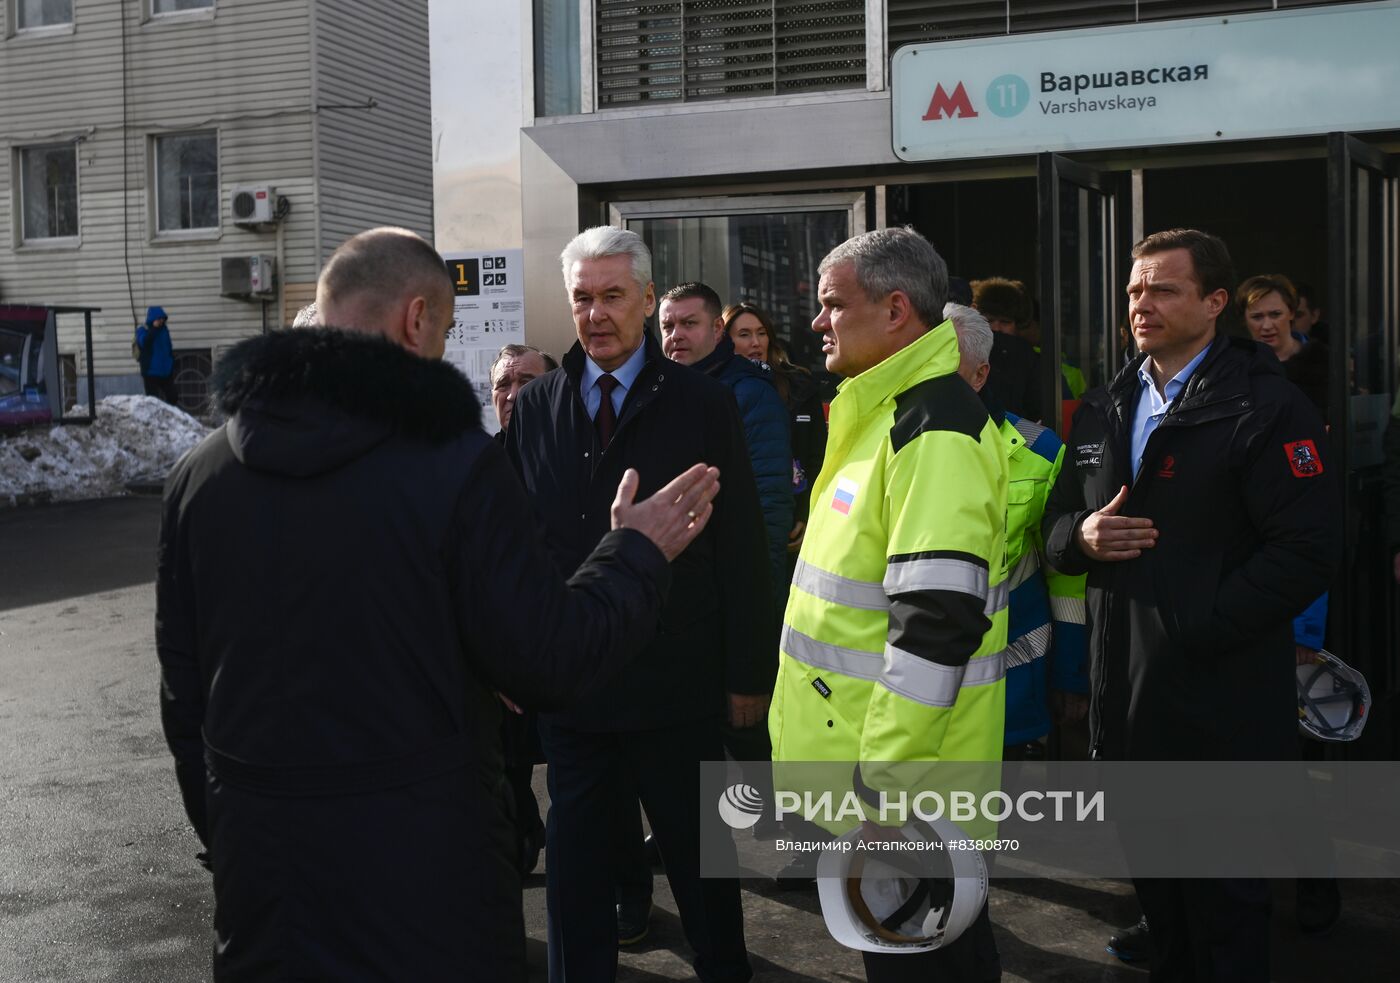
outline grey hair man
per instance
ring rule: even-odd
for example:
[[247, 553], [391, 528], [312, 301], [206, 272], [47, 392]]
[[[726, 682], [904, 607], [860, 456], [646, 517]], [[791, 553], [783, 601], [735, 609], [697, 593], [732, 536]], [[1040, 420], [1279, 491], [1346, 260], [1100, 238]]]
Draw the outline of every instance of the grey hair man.
[[827, 371], [850, 378], [906, 346], [944, 321], [943, 308], [947, 301], [948, 276], [946, 263], [923, 237], [909, 228], [881, 230], [854, 237], [832, 250], [817, 267], [821, 279], [871, 306], [889, 306], [886, 315], [879, 322], [861, 317], [861, 326], [871, 330], [844, 331], [837, 325], [857, 323], [832, 311], [824, 310], [813, 323], [813, 330], [821, 331]]
[[317, 306], [314, 301], [299, 309], [293, 320], [292, 325], [293, 328], [304, 328], [316, 326], [317, 321]]
[[990, 359], [995, 339], [988, 320], [973, 307], [949, 302], [944, 309], [945, 317], [952, 321], [958, 338], [960, 353], [959, 373], [976, 392], [981, 392], [990, 372]]
[[[930, 244], [911, 228], [867, 232], [837, 247], [819, 264], [818, 312], [811, 329], [821, 335], [828, 370], [846, 376], [830, 411], [831, 440], [817, 485], [782, 630], [779, 673], [769, 720], [774, 762], [818, 761], [889, 762], [933, 760], [1000, 761], [1003, 737], [1005, 608], [996, 601], [1004, 588], [1007, 465], [995, 425], [972, 389], [958, 375], [958, 340], [943, 314], [947, 290], [947, 267]], [[972, 928], [945, 947], [922, 954], [863, 952], [868, 980], [998, 978], [990, 923], [984, 906]], [[884, 786], [877, 768], [861, 771], [860, 781], [875, 793], [908, 791]]]
[[1047, 560], [1039, 530], [1049, 493], [1063, 466], [1065, 448], [1053, 431], [998, 406], [986, 395], [991, 353], [997, 337], [984, 315], [970, 307], [950, 303], [944, 310], [957, 330], [960, 350], [959, 375], [982, 395], [998, 428], [1009, 464], [1009, 476], [1018, 492], [1009, 503], [1007, 525], [1007, 560], [1013, 586], [1009, 598], [1005, 760], [1024, 760], [1027, 744], [1048, 735], [1052, 722], [1060, 726], [1061, 747], [1078, 746], [1086, 736], [1081, 726], [1088, 709], [1087, 649], [1084, 608], [1084, 577], [1061, 574]]
[[440, 257], [424, 240], [402, 229], [374, 229], [352, 238], [333, 254], [317, 287], [321, 318], [338, 327], [280, 331], [242, 341], [221, 360], [215, 391], [228, 421], [182, 460], [167, 480], [158, 552], [156, 642], [162, 673], [162, 721], [188, 817], [208, 852], [214, 875], [215, 979], [364, 976], [400, 979], [526, 978], [520, 888], [501, 785], [496, 691], [536, 705], [560, 707], [625, 663], [657, 622], [675, 556], [706, 526], [716, 490], [714, 472], [694, 468], [647, 501], [633, 502], [639, 475], [628, 471], [606, 510], [611, 519], [567, 585], [539, 539], [527, 500], [504, 455], [480, 428], [480, 404], [465, 377], [438, 359], [451, 318], [452, 286]]
[[663, 635], [641, 658], [568, 713], [541, 713], [541, 736], [547, 759], [551, 805], [547, 829], [550, 976], [555, 979], [608, 980], [614, 978], [622, 923], [638, 926], [626, 938], [645, 932], [649, 902], [625, 919], [617, 912], [612, 844], [619, 853], [639, 845], [618, 840], [618, 813], [643, 801], [702, 980], [746, 980], [750, 977], [737, 881], [699, 877], [699, 762], [724, 759], [719, 724], [727, 716], [736, 727], [762, 722], [774, 673], [773, 616], [762, 514], [734, 397], [720, 381], [669, 361], [643, 327], [656, 304], [649, 249], [636, 233], [603, 227], [583, 231], [562, 250], [562, 272], [579, 342], [563, 356], [561, 367], [520, 391], [505, 442], [539, 516], [559, 569], [574, 569], [606, 518], [606, 489], [629, 466], [648, 476], [703, 459], [722, 470], [726, 484], [709, 527], [685, 563], [675, 565], [671, 599], [661, 616]]
[[493, 403], [502, 436], [509, 425], [516, 398], [521, 388], [534, 379], [559, 366], [552, 356], [530, 345], [518, 344], [509, 344], [502, 347], [490, 366], [488, 375]]

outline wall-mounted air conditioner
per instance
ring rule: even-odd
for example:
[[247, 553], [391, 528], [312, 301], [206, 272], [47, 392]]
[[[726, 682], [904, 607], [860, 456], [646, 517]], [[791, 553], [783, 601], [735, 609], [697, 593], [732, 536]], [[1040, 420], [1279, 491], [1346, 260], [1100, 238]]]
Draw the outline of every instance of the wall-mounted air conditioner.
[[254, 186], [234, 186], [230, 200], [230, 216], [233, 223], [240, 226], [256, 226], [272, 223], [278, 220], [278, 197], [274, 187], [264, 185]]
[[238, 298], [261, 298], [274, 296], [276, 292], [276, 263], [273, 257], [265, 255], [223, 257], [221, 261], [221, 296]]

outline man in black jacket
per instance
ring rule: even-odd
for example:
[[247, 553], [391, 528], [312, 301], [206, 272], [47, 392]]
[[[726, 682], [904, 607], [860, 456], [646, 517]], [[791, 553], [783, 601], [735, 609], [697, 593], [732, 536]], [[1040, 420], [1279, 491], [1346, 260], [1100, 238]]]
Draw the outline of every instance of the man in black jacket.
[[[1296, 707], [1291, 619], [1328, 586], [1340, 553], [1340, 501], [1322, 422], [1304, 396], [1286, 380], [1271, 353], [1255, 343], [1218, 334], [1215, 321], [1229, 302], [1234, 272], [1223, 241], [1193, 229], [1152, 234], [1134, 247], [1129, 292], [1131, 328], [1141, 354], [1106, 388], [1089, 392], [1074, 419], [1064, 467], [1052, 491], [1042, 527], [1051, 564], [1068, 574], [1086, 573], [1090, 629], [1092, 754], [1111, 760], [1287, 760], [1296, 756]], [[1268, 889], [1264, 880], [1138, 880], [1135, 884], [1153, 936], [1153, 980], [1268, 980]]]
[[612, 677], [600, 693], [568, 712], [541, 716], [541, 734], [549, 767], [550, 812], [547, 823], [547, 889], [551, 980], [611, 980], [616, 972], [617, 923], [614, 896], [614, 860], [632, 846], [613, 814], [643, 801], [702, 981], [750, 979], [737, 881], [699, 878], [700, 814], [714, 805], [698, 801], [699, 761], [723, 759], [718, 724], [727, 716], [734, 726], [751, 726], [763, 719], [776, 670], [776, 651], [770, 642], [771, 600], [762, 517], [734, 398], [723, 384], [667, 359], [643, 327], [655, 305], [650, 253], [638, 235], [604, 226], [579, 234], [560, 257], [579, 341], [564, 357], [561, 368], [529, 384], [519, 394], [505, 444], [546, 530], [546, 540], [560, 570], [573, 570], [606, 522], [606, 487], [629, 467], [643, 472], [642, 491], [649, 490], [648, 476], [703, 460], [720, 468], [725, 480], [709, 528], [673, 566], [674, 586], [656, 638], [641, 658]]
[[708, 520], [714, 473], [692, 470], [651, 500], [632, 504], [638, 477], [629, 471], [610, 510], [613, 526], [565, 585], [545, 552], [506, 456], [479, 426], [479, 403], [466, 379], [440, 359], [452, 317], [452, 285], [440, 256], [411, 231], [379, 228], [352, 238], [333, 254], [317, 285], [321, 327], [276, 333], [243, 342], [221, 360], [217, 396], [230, 419], [181, 461], [167, 481], [158, 554], [156, 641], [162, 671], [161, 714], [188, 816], [209, 853], [216, 897], [214, 975], [220, 981], [283, 979], [525, 979], [520, 890], [502, 775], [497, 692], [540, 706], [559, 708], [622, 665], [652, 632], [669, 582], [668, 564]]

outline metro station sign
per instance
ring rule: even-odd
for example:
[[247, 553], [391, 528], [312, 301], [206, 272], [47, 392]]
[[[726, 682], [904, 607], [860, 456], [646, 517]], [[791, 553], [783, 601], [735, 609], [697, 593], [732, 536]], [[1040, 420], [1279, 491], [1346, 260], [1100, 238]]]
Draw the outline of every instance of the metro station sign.
[[1395, 52], [1400, 33], [1400, 0], [1373, 3], [910, 45], [897, 50], [892, 59], [892, 133], [894, 154], [907, 162], [991, 156], [1224, 141], [1313, 134], [1400, 129], [1400, 59]]

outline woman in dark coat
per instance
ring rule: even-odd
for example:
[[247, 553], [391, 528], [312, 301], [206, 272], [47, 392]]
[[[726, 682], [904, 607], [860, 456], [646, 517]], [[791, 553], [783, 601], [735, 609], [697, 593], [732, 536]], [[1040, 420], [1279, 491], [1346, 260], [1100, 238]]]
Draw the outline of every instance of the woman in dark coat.
[[1236, 291], [1236, 301], [1242, 317], [1253, 339], [1269, 347], [1282, 364], [1285, 376], [1302, 390], [1326, 421], [1328, 410], [1329, 382], [1329, 360], [1327, 346], [1320, 341], [1310, 341], [1293, 331], [1292, 323], [1298, 304], [1297, 291], [1289, 279], [1277, 273], [1251, 277], [1243, 282]]
[[810, 490], [822, 465], [827, 441], [827, 426], [824, 407], [817, 381], [810, 371], [791, 362], [767, 314], [754, 305], [739, 303], [724, 310], [723, 322], [737, 354], [768, 365], [772, 371], [775, 385], [789, 411], [793, 462], [794, 525], [789, 537], [790, 560], [794, 560], [802, 542], [810, 507]]

